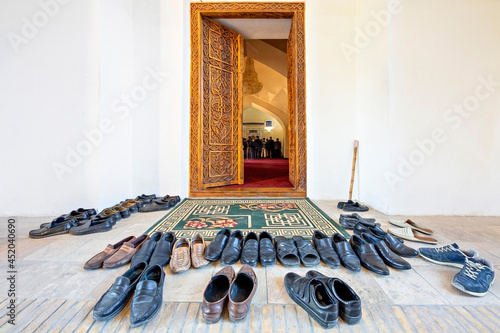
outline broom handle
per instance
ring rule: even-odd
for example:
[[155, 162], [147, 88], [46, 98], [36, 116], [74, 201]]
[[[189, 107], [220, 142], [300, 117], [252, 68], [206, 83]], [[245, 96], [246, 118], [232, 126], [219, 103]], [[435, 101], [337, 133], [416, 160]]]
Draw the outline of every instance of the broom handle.
[[354, 142], [354, 146], [353, 159], [352, 166], [351, 179], [349, 193], [349, 200], [352, 200], [352, 195], [354, 180], [355, 172], [357, 157], [357, 153], [359, 142], [360, 141], [356, 140]]

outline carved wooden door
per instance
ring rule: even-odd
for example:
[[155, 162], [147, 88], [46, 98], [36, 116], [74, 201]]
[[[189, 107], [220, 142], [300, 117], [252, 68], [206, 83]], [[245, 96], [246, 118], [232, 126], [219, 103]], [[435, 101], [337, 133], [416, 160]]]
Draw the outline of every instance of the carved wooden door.
[[202, 76], [201, 117], [202, 131], [200, 147], [201, 151], [201, 168], [200, 188], [204, 188], [243, 183], [242, 117], [242, 77], [243, 37], [239, 34], [208, 18], [202, 16], [202, 33], [201, 58]]

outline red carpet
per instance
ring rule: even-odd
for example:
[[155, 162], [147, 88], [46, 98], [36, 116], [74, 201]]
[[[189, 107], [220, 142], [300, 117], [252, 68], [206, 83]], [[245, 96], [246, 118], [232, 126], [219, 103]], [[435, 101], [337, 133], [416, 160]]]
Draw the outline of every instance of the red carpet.
[[258, 187], [262, 188], [267, 187], [290, 188], [293, 187], [289, 180], [289, 163], [288, 159], [245, 159], [244, 170], [244, 185], [235, 185], [227, 186], [227, 188], [240, 188], [251, 187], [253, 188]]

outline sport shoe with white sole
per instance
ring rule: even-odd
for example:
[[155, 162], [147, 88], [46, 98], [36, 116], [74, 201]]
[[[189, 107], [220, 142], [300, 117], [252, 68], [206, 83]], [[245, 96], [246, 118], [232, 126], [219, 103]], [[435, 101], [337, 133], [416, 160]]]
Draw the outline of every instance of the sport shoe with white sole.
[[476, 258], [466, 258], [466, 263], [459, 273], [455, 275], [452, 281], [452, 285], [458, 289], [468, 294], [475, 296], [484, 296], [494, 281], [494, 268], [491, 262], [484, 258], [478, 257]]
[[455, 243], [438, 248], [419, 248], [418, 253], [425, 259], [433, 263], [457, 267], [458, 268], [462, 268], [465, 264], [467, 258], [472, 257], [478, 257], [478, 252], [472, 249], [468, 250], [460, 250], [458, 245]]

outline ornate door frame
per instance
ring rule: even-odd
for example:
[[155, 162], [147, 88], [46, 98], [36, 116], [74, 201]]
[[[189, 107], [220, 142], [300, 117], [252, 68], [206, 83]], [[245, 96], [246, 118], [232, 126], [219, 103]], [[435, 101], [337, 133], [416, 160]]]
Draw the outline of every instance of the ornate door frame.
[[[189, 196], [194, 197], [241, 196], [249, 197], [261, 196], [306, 197], [306, 177], [307, 167], [306, 136], [305, 83], [305, 45], [304, 16], [305, 4], [301, 2], [217, 2], [211, 3], [200, 2], [191, 4], [191, 77], [190, 118], [190, 167]], [[290, 160], [290, 180], [294, 186], [292, 189], [264, 188], [255, 189], [247, 188], [232, 189], [221, 187], [203, 189], [200, 183], [201, 171], [201, 141], [203, 129], [201, 119], [202, 78], [201, 65], [201, 20], [202, 16], [213, 18], [290, 18], [292, 21], [287, 53], [288, 63], [288, 89]]]

